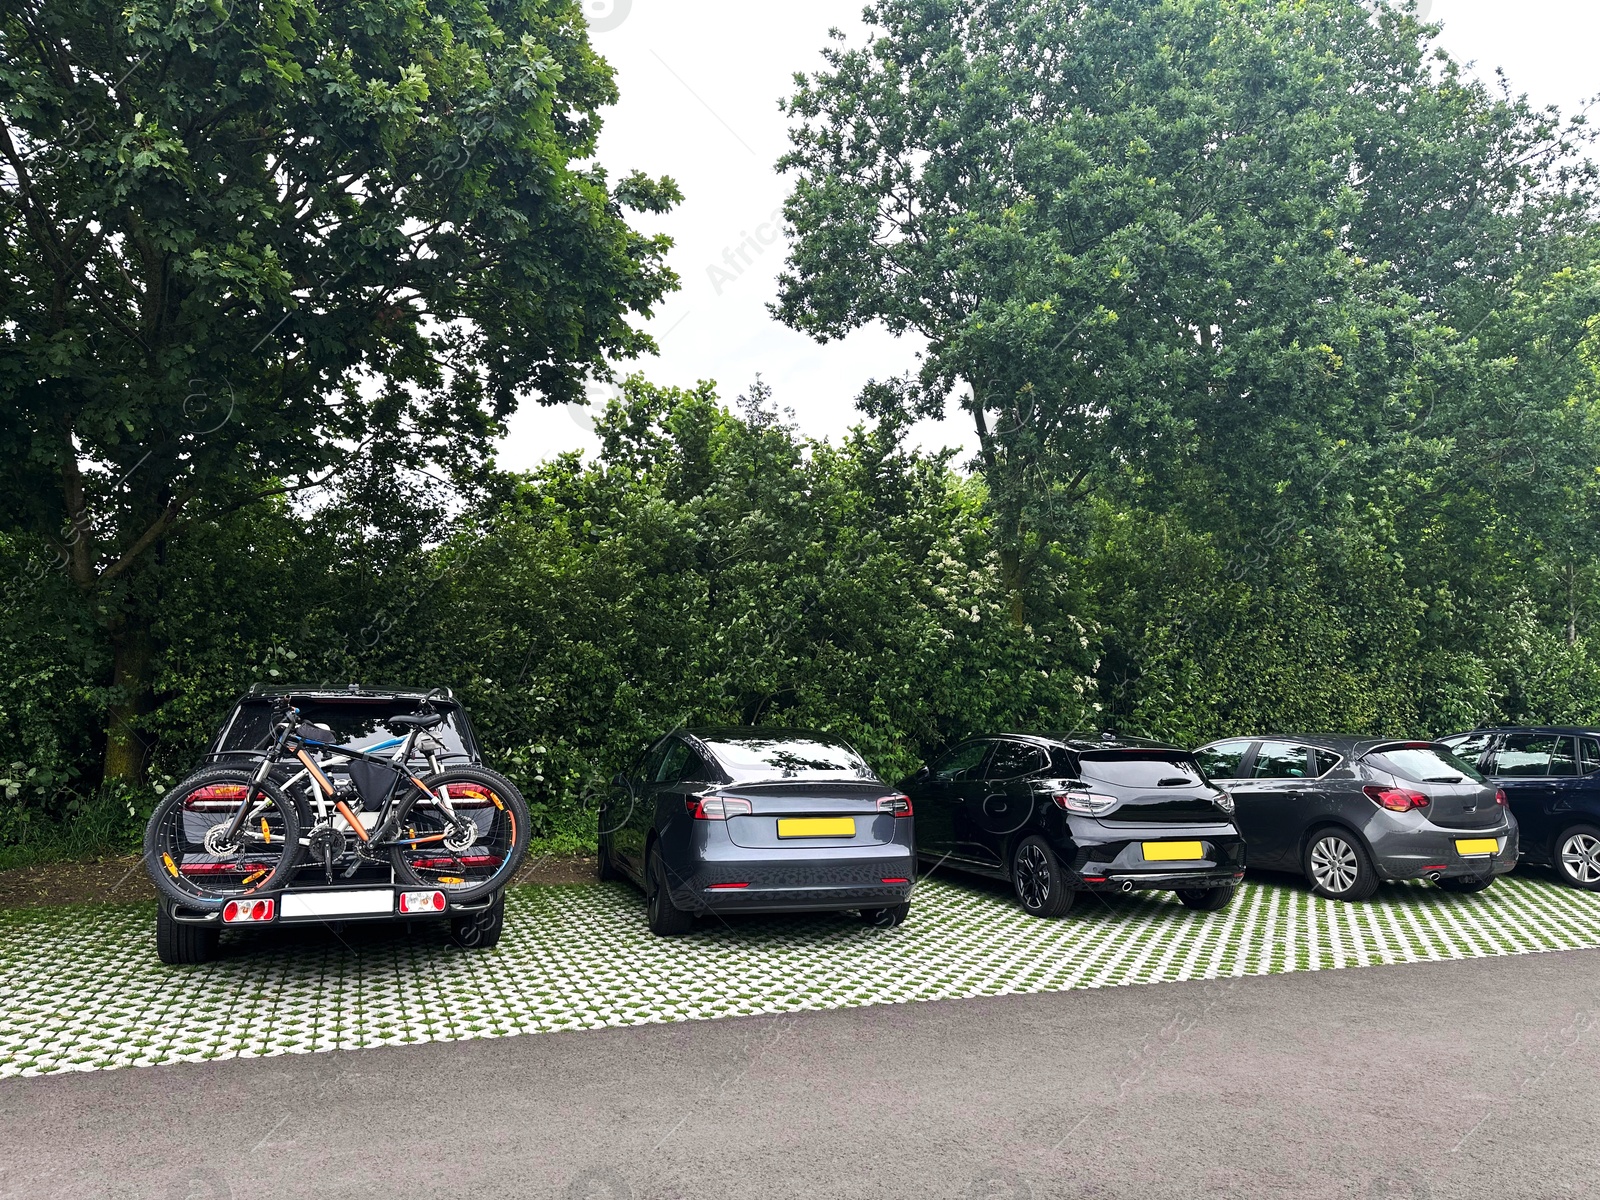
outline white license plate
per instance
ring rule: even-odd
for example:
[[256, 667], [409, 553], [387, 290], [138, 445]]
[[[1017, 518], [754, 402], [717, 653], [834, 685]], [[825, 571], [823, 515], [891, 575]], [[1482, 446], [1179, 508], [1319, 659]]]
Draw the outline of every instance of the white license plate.
[[393, 912], [395, 907], [394, 892], [385, 889], [329, 892], [289, 893], [281, 896], [280, 919], [382, 914]]

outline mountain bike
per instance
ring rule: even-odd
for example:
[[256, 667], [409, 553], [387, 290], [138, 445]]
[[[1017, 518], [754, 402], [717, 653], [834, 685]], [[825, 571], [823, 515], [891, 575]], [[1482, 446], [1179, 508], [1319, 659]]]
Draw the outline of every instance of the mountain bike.
[[[300, 711], [284, 699], [278, 706], [270, 740], [254, 770], [223, 766], [198, 771], [173, 789], [155, 809], [144, 836], [145, 865], [158, 889], [177, 904], [204, 909], [218, 908], [233, 899], [282, 888], [306, 859], [321, 864], [330, 883], [335, 863], [350, 858], [350, 872], [363, 863], [389, 862], [402, 885], [439, 890], [459, 903], [488, 896], [510, 880], [526, 855], [531, 823], [525, 801], [510, 780], [479, 766], [440, 768], [430, 754], [430, 774], [419, 779], [409, 767], [420, 738], [446, 719], [424, 699], [417, 713], [394, 716], [387, 722], [400, 738], [366, 750], [333, 744], [331, 730], [302, 721]], [[328, 769], [337, 763], [348, 772], [352, 786], [342, 789], [329, 780]], [[396, 745], [387, 757], [376, 751]]]

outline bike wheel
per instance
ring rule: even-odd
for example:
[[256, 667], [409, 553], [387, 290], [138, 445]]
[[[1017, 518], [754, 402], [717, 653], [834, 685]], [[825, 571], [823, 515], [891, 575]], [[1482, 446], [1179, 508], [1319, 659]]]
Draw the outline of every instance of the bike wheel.
[[[144, 864], [157, 889], [184, 907], [206, 909], [222, 907], [228, 900], [280, 887], [286, 881], [298, 858], [300, 825], [294, 805], [270, 781], [258, 786], [250, 799], [252, 773], [238, 769], [214, 768], [196, 773], [178, 784], [162, 799], [147, 825], [144, 840]], [[251, 805], [244, 826], [232, 843], [223, 836], [242, 804]]]
[[[398, 879], [405, 885], [436, 889], [463, 903], [483, 897], [508, 883], [525, 857], [532, 826], [525, 801], [513, 783], [491, 770], [473, 767], [454, 768], [421, 780], [431, 793], [427, 796], [410, 786], [396, 811], [391, 859]], [[441, 788], [445, 788], [458, 820], [453, 824], [436, 798]]]

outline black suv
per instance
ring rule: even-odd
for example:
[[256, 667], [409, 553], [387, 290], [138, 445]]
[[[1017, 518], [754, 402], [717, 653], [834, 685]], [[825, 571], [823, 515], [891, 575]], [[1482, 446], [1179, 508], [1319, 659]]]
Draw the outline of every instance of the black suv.
[[[302, 722], [326, 729], [331, 743], [375, 752], [402, 743], [401, 733], [389, 727], [394, 717], [415, 715], [425, 703], [444, 718], [419, 743], [411, 768], [426, 772], [455, 765], [485, 766], [466, 711], [447, 689], [425, 690], [373, 688], [352, 684], [345, 688], [289, 685], [253, 688], [233, 704], [198, 766], [253, 766], [271, 741], [284, 699], [300, 711]], [[389, 865], [355, 859], [354, 855], [339, 858], [332, 883], [321, 865], [308, 857], [286, 885], [297, 901], [293, 909], [279, 896], [271, 923], [415, 919], [398, 913], [393, 898], [395, 883]], [[157, 905], [157, 950], [162, 961], [171, 964], [202, 962], [216, 955], [222, 923], [221, 912], [185, 908], [163, 897]], [[476, 903], [452, 906], [451, 937], [461, 946], [487, 948], [497, 943], [503, 921], [504, 892]], [[349, 781], [344, 768], [331, 765], [325, 774], [340, 787]], [[276, 778], [283, 783], [297, 768], [280, 765]]]
[[1059, 734], [1000, 734], [967, 740], [898, 785], [911, 796], [917, 817], [916, 838], [919, 860], [1010, 881], [1025, 911], [1043, 917], [1065, 915], [1079, 891], [1171, 890], [1190, 908], [1215, 911], [1229, 904], [1245, 868], [1245, 845], [1232, 818], [1232, 798], [1208, 782], [1193, 754], [1180, 748], [1107, 734], [1093, 737]]
[[1600, 729], [1578, 726], [1488, 727], [1439, 739], [1503, 790], [1521, 829], [1521, 855], [1526, 861], [1554, 868], [1568, 884], [1600, 892]]

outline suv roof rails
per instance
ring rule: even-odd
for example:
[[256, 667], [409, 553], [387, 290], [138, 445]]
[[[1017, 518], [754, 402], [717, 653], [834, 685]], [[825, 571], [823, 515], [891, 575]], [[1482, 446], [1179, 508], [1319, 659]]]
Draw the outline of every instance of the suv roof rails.
[[246, 697], [265, 696], [278, 696], [297, 693], [328, 696], [413, 697], [419, 698], [436, 693], [445, 701], [454, 702], [456, 698], [451, 688], [442, 686], [430, 689], [418, 687], [392, 687], [370, 686], [352, 682], [344, 686], [325, 684], [294, 683], [286, 684], [265, 684], [256, 682], [251, 684], [245, 693]]

